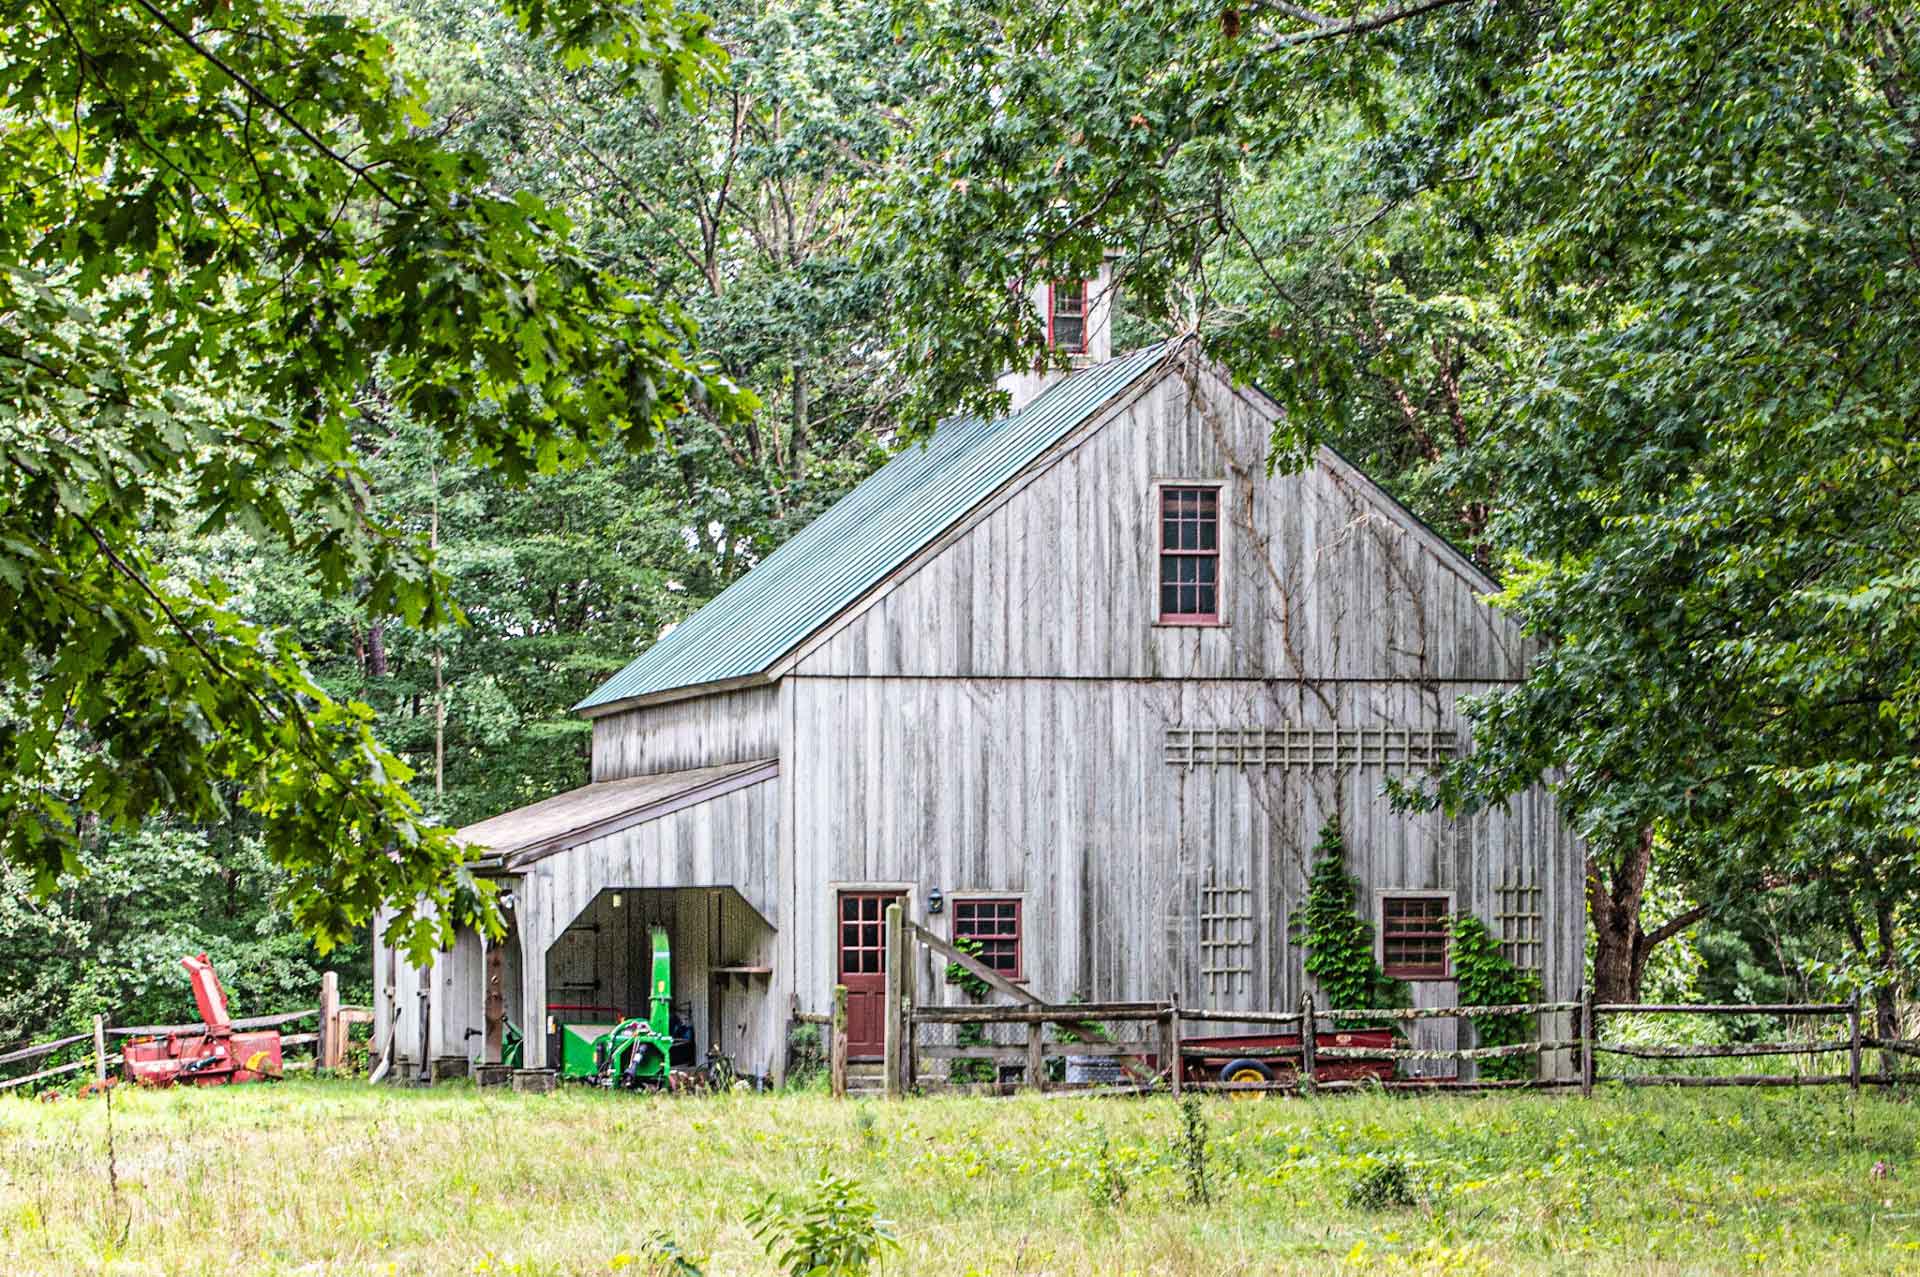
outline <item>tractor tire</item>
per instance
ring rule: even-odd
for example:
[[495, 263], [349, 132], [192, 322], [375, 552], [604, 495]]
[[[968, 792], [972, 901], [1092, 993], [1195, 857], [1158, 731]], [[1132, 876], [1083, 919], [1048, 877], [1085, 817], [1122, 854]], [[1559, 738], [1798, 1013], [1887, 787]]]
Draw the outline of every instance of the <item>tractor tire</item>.
[[[1238, 1058], [1230, 1061], [1219, 1070], [1217, 1077], [1222, 1083], [1265, 1084], [1274, 1082], [1274, 1072], [1268, 1065], [1258, 1059]], [[1269, 1093], [1264, 1091], [1229, 1091], [1230, 1098], [1237, 1101], [1257, 1100], [1264, 1098]]]

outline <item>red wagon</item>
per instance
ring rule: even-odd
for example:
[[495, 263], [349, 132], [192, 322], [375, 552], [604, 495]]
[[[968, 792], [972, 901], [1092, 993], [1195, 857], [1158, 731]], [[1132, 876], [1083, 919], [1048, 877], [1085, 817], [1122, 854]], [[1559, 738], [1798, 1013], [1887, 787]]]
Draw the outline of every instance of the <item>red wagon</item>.
[[[1221, 1082], [1246, 1084], [1293, 1083], [1298, 1079], [1301, 1035], [1235, 1035], [1184, 1038], [1183, 1050], [1202, 1049], [1208, 1053], [1197, 1058], [1184, 1054], [1180, 1062], [1182, 1082]], [[1392, 1058], [1315, 1058], [1315, 1081], [1393, 1080], [1396, 1066]], [[1394, 1046], [1394, 1031], [1385, 1027], [1316, 1034], [1316, 1046], [1387, 1050]], [[1291, 1051], [1292, 1056], [1267, 1054], [1273, 1051]]]
[[225, 994], [206, 954], [181, 958], [192, 984], [195, 1000], [205, 1026], [202, 1030], [171, 1033], [164, 1037], [131, 1042], [122, 1049], [125, 1074], [129, 1081], [151, 1086], [167, 1086], [175, 1083], [220, 1084], [278, 1078], [282, 1073], [282, 1042], [278, 1030], [234, 1031]]

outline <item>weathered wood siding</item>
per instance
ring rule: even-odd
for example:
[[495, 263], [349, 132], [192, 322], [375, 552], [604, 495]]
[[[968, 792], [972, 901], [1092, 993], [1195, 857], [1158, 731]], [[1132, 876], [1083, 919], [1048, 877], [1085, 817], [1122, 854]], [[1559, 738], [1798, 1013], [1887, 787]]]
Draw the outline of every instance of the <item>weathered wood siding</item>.
[[[1292, 1006], [1303, 991], [1302, 953], [1287, 940], [1320, 829], [1337, 811], [1371, 922], [1383, 891], [1447, 892], [1503, 935], [1504, 884], [1539, 888], [1545, 925], [1537, 960], [1553, 997], [1572, 997], [1582, 972], [1581, 855], [1543, 790], [1468, 820], [1396, 813], [1382, 792], [1385, 767], [1181, 766], [1167, 761], [1168, 729], [1407, 729], [1468, 735], [1457, 700], [1523, 677], [1529, 647], [1515, 627], [1479, 600], [1490, 586], [1471, 566], [1330, 452], [1300, 475], [1264, 476], [1272, 406], [1209, 377], [1172, 372], [1077, 436], [888, 583], [868, 605], [800, 650], [782, 682], [783, 856], [790, 922], [779, 948], [802, 1005], [823, 1010], [836, 966], [834, 896], [839, 885], [907, 885], [913, 915], [945, 934], [953, 916], [925, 917], [927, 890], [1022, 898], [1028, 984], [1045, 998], [1167, 998], [1224, 1009]], [[1223, 481], [1223, 627], [1156, 626], [1157, 482]], [[1241, 890], [1253, 908], [1242, 981], [1207, 983], [1201, 946], [1202, 888]], [[1453, 1003], [1449, 980], [1416, 987], [1419, 1005]], [[1420, 1045], [1453, 1045], [1451, 1024], [1420, 1025]], [[918, 974], [923, 989], [944, 997], [931, 961]]]
[[716, 693], [608, 714], [593, 722], [591, 781], [597, 782], [776, 757], [778, 689], [767, 687]]
[[[591, 906], [607, 890], [734, 887], [770, 929], [780, 925], [775, 857], [783, 779], [774, 778], [683, 808], [656, 819], [553, 855], [528, 867], [519, 887], [523, 1006], [544, 1009], [549, 1001], [547, 952]], [[774, 1068], [782, 1026], [776, 1022], [769, 980], [730, 990], [723, 1023], [747, 1026], [726, 1044], [741, 1068], [759, 1073]], [[718, 940], [703, 923], [698, 932], [686, 931], [686, 966], [676, 952], [676, 998], [693, 1003], [699, 1020], [709, 1014], [710, 1003], [705, 964], [694, 959]], [[750, 917], [736, 910], [725, 917], [747, 952], [764, 953], [772, 944], [772, 935], [748, 941]], [[528, 1067], [540, 1067], [547, 1061], [543, 1021], [529, 1026]], [[694, 926], [691, 910], [673, 912], [675, 925]], [[629, 947], [629, 963], [644, 946], [644, 929]], [[629, 967], [609, 957], [607, 969], [625, 972]]]
[[[1379, 891], [1447, 892], [1490, 923], [1499, 911], [1501, 874], [1541, 888], [1544, 901], [1578, 901], [1580, 860], [1544, 793], [1524, 794], [1508, 810], [1460, 821], [1392, 812], [1379, 766], [1332, 769], [1178, 766], [1164, 760], [1168, 727], [1405, 726], [1460, 730], [1453, 694], [1486, 685], [1438, 689], [1409, 684], [1339, 684], [1324, 689], [1258, 682], [790, 678], [793, 741], [786, 786], [794, 837], [794, 925], [782, 931], [782, 954], [805, 979], [801, 1000], [821, 1004], [834, 967], [833, 889], [839, 883], [911, 883], [915, 917], [944, 933], [951, 920], [924, 918], [926, 892], [1021, 895], [1028, 901], [1025, 945], [1030, 986], [1047, 999], [1177, 997], [1183, 1004], [1234, 1009], [1290, 1006], [1302, 993], [1300, 952], [1286, 940], [1320, 829], [1336, 810], [1342, 819], [1349, 860], [1371, 914]], [[1209, 989], [1200, 972], [1200, 892], [1207, 885], [1247, 890], [1256, 918], [1249, 940], [1250, 979], [1230, 993]], [[1544, 960], [1551, 993], [1567, 997], [1578, 982], [1581, 958], [1577, 906], [1573, 926], [1549, 929]]]
[[[1109, 421], [1070, 439], [1007, 498], [986, 508], [924, 563], [900, 574], [869, 607], [807, 648], [792, 670], [802, 675], [1031, 677], [1408, 679], [1486, 681], [1522, 677], [1528, 647], [1511, 622], [1478, 600], [1490, 585], [1429, 532], [1329, 451], [1302, 473], [1265, 477], [1271, 425], [1262, 402], [1203, 375], [1193, 384], [1170, 371]], [[1155, 484], [1179, 480], [1223, 482], [1223, 627], [1156, 626], [1158, 528]]]

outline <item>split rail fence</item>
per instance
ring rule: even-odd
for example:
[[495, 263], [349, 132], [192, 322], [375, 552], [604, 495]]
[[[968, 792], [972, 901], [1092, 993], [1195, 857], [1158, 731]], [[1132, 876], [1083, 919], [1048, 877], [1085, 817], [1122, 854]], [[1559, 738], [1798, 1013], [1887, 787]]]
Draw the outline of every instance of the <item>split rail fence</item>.
[[[94, 1016], [92, 1031], [0, 1051], [0, 1070], [46, 1061], [50, 1057], [90, 1046], [79, 1058], [44, 1066], [20, 1076], [0, 1077], [0, 1093], [88, 1071], [96, 1082], [105, 1082], [111, 1069], [123, 1063], [122, 1053], [108, 1050], [110, 1041], [168, 1036], [194, 1036], [206, 1033], [206, 1024], [113, 1026], [105, 1016]], [[373, 1022], [372, 1009], [340, 1003], [337, 973], [323, 973], [319, 1006], [262, 1016], [234, 1019], [231, 1026], [237, 1030], [276, 1028], [309, 1020], [317, 1021], [315, 1031], [282, 1035], [282, 1051], [305, 1048], [312, 1051], [312, 1059], [289, 1064], [289, 1068], [339, 1069], [344, 1063], [351, 1025]]]
[[[1171, 1002], [1048, 1003], [910, 920], [894, 905], [889, 912], [882, 1079], [887, 1096], [910, 1094], [925, 1087], [1004, 1093], [1012, 1089], [1127, 1092], [1204, 1090], [1237, 1092], [1558, 1090], [1590, 1096], [1597, 1085], [1706, 1087], [1881, 1086], [1920, 1083], [1920, 1072], [1900, 1072], [1899, 1059], [1920, 1057], [1920, 1040], [1880, 1038], [1863, 1032], [1860, 1003], [1700, 1004], [1598, 1004], [1589, 993], [1574, 1001], [1438, 1008], [1317, 1009], [1310, 993], [1296, 1010], [1185, 1009]], [[1647, 1043], [1603, 1036], [1602, 1024], [1611, 1017], [1668, 1015], [1788, 1018], [1807, 1028], [1843, 1019], [1841, 1034], [1726, 1043]], [[1402, 1044], [1416, 1021], [1531, 1018], [1533, 1039], [1504, 1045], [1425, 1049]], [[1011, 1001], [1004, 1004], [922, 1004], [914, 986], [915, 946], [925, 947]], [[1698, 1062], [1787, 1056], [1836, 1061], [1831, 1071], [1722, 1073], [1600, 1071], [1600, 1059]], [[824, 1025], [834, 1095], [848, 1094], [846, 990], [836, 987], [833, 1015], [803, 1017]], [[1271, 1082], [1225, 1082], [1207, 1072], [1227, 1060], [1256, 1060], [1276, 1075]], [[1502, 1079], [1476, 1076], [1481, 1062], [1531, 1056], [1532, 1076]], [[1394, 1046], [1354, 1044], [1358, 1025], [1394, 1030]], [[1242, 1043], [1196, 1041], [1201, 1026], [1232, 1026]], [[1402, 1065], [1451, 1066], [1455, 1076], [1400, 1077]], [[952, 1082], [957, 1067], [970, 1076], [984, 1064], [993, 1079]], [[1863, 1067], [1867, 1050], [1880, 1052], [1878, 1071]], [[1116, 1075], [1074, 1081], [1073, 1069]], [[1355, 1071], [1387, 1075], [1354, 1078]]]

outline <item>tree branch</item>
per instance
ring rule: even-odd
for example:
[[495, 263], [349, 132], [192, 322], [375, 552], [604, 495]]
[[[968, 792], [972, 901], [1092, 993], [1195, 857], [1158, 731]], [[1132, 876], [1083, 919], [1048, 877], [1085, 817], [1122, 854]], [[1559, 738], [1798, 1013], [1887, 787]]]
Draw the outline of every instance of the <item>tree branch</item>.
[[1330, 23], [1318, 15], [1307, 12], [1294, 12], [1291, 6], [1279, 5], [1275, 6], [1297, 18], [1318, 24], [1311, 30], [1293, 33], [1273, 39], [1265, 48], [1272, 51], [1338, 37], [1370, 33], [1403, 20], [1419, 16], [1435, 10], [1475, 2], [1475, 0], [1413, 0], [1390, 8]]

